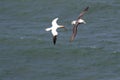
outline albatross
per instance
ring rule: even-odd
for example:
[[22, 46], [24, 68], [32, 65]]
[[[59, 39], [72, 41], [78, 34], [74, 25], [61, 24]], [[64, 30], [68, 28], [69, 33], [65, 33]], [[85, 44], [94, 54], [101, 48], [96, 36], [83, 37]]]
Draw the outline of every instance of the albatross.
[[59, 28], [66, 28], [62, 25], [58, 25], [57, 22], [59, 18], [56, 18], [52, 20], [52, 27], [44, 29], [46, 30], [44, 31], [51, 31], [51, 32], [53, 36], [53, 42], [55, 46], [56, 43], [58, 33], [57, 30]]
[[87, 12], [89, 7], [86, 7], [79, 15], [77, 19], [77, 20], [72, 21], [71, 23], [73, 26], [73, 31], [70, 41], [73, 41], [77, 33], [77, 28], [79, 24], [86, 24], [86, 23], [81, 17]]

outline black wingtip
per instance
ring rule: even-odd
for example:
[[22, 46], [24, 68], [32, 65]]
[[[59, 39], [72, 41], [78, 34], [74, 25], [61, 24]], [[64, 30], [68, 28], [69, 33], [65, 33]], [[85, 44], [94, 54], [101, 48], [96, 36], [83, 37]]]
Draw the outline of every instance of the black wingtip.
[[84, 10], [84, 11], [88, 11], [89, 7], [88, 5]]

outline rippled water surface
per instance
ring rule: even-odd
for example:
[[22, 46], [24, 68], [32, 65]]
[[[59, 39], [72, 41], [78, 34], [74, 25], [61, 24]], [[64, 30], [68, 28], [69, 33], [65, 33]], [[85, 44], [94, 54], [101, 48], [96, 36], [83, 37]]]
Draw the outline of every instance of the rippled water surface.
[[[33, 0], [1, 0], [0, 3], [0, 80], [120, 80], [120, 23], [120, 0], [95, 0], [97, 1], [89, 0]], [[79, 24], [77, 36], [73, 42], [69, 42], [70, 37], [72, 33], [72, 28], [71, 21], [77, 18], [79, 14], [86, 6], [90, 7], [88, 11], [83, 18], [88, 24], [80, 25]], [[50, 32], [46, 32], [44, 29], [51, 26], [51, 22], [55, 17], [59, 17], [58, 24], [62, 24], [67, 28], [67, 32], [60, 28], [58, 31], [59, 33], [56, 45], [53, 45], [52, 40], [52, 36]]]

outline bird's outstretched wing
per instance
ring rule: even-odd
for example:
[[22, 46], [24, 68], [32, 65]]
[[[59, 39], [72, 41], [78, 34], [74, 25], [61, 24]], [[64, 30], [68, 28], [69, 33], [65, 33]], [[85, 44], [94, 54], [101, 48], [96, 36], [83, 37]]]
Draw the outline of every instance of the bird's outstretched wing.
[[76, 23], [73, 28], [73, 31], [70, 41], [73, 41], [77, 33], [77, 28], [79, 24], [80, 23]]
[[89, 7], [86, 7], [80, 14], [78, 17], [79, 20], [87, 11], [88, 11]]
[[58, 18], [56, 18], [52, 20], [52, 26], [58, 26], [57, 22]]
[[57, 36], [53, 36], [53, 40], [54, 46], [56, 44]]

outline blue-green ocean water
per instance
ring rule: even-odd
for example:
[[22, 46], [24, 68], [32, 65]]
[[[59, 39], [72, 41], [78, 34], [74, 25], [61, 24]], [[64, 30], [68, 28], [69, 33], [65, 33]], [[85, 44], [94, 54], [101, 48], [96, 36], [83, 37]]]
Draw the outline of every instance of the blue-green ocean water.
[[[0, 0], [0, 80], [120, 80], [120, 0]], [[72, 33], [72, 28], [71, 21], [77, 18], [79, 14], [86, 6], [90, 7], [88, 11], [83, 18], [87, 23], [87, 24], [79, 26], [77, 36], [73, 42], [69, 42], [70, 37]], [[52, 42], [52, 36], [50, 32], [46, 32], [44, 29], [51, 26], [51, 22], [55, 17], [59, 17], [58, 23], [63, 25], [67, 28], [67, 32], [60, 28], [58, 31], [59, 33], [56, 45], [54, 46]]]

